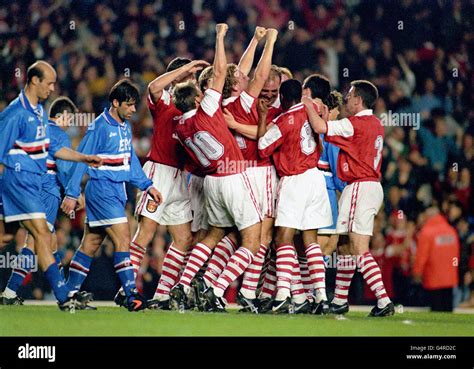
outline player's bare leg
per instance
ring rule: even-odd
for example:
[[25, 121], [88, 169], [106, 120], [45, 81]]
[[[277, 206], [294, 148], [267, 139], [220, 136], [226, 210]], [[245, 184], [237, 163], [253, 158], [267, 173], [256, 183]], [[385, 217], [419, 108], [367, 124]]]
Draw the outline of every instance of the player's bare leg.
[[13, 240], [14, 236], [11, 234], [6, 233], [4, 223], [1, 219], [0, 221], [0, 249], [6, 246], [10, 242]]
[[382, 278], [381, 272], [379, 267], [369, 250], [369, 244], [371, 236], [358, 234], [350, 231], [349, 236], [351, 253], [357, 256], [357, 264], [359, 267], [364, 279], [377, 298], [377, 306], [372, 309], [370, 316], [385, 316], [394, 314], [394, 306], [387, 294]]

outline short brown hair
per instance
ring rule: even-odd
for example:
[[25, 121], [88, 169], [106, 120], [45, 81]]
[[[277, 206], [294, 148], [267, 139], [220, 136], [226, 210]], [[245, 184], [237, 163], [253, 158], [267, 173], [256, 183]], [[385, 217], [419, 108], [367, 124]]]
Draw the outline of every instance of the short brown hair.
[[188, 81], [183, 83], [178, 83], [174, 88], [172, 96], [173, 103], [183, 114], [196, 108], [195, 99], [199, 94], [199, 92], [193, 81]]
[[374, 84], [367, 80], [358, 80], [350, 82], [354, 89], [354, 96], [361, 96], [363, 104], [367, 109], [372, 109], [375, 105], [376, 101], [378, 98], [378, 90]]
[[238, 70], [238, 66], [233, 63], [231, 63], [227, 65], [227, 69], [225, 81], [223, 89], [222, 98], [225, 99], [231, 96], [233, 88], [238, 82], [238, 79], [236, 75]]
[[201, 91], [201, 92], [205, 93], [203, 92], [209, 87], [208, 84], [210, 79], [214, 76], [213, 68], [212, 64], [211, 66], [206, 67], [201, 73], [198, 80], [198, 84]]

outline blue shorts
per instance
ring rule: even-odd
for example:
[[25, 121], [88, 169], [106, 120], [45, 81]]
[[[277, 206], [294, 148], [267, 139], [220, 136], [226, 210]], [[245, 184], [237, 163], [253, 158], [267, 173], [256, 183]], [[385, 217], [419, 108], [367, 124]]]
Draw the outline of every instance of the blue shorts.
[[61, 199], [45, 191], [42, 191], [41, 198], [45, 208], [46, 218], [48, 227], [52, 233], [55, 231], [54, 225], [56, 220], [61, 201]]
[[333, 223], [329, 226], [321, 228], [318, 230], [318, 234], [336, 234], [336, 227], [338, 215], [338, 203], [336, 190], [332, 189], [328, 189], [328, 194], [332, 213], [332, 217]]
[[16, 171], [7, 167], [4, 172], [3, 177], [3, 191], [2, 195], [3, 203], [3, 208], [5, 223], [32, 219], [46, 218], [45, 207], [41, 198], [42, 175], [30, 172], [22, 171]]
[[124, 182], [114, 182], [107, 180], [102, 180], [90, 179], [87, 184], [85, 189], [86, 207], [86, 223], [91, 227], [99, 227], [122, 223], [127, 223], [128, 221], [125, 211], [126, 200], [127, 200], [125, 184]]

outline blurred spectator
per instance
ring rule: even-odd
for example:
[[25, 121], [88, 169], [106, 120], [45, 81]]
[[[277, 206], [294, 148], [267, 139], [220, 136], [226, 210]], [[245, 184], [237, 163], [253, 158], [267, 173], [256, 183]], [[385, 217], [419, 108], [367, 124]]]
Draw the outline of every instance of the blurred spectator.
[[[27, 66], [40, 57], [54, 65], [58, 74], [56, 90], [47, 103], [59, 95], [70, 96], [82, 111], [99, 115], [108, 103], [107, 91], [118, 78], [129, 77], [139, 85], [143, 94], [132, 123], [136, 151], [142, 162], [149, 150], [152, 124], [146, 104], [146, 85], [164, 71], [171, 58], [182, 56], [211, 61], [214, 53], [215, 23], [227, 22], [230, 27], [226, 41], [229, 62], [238, 62], [257, 25], [276, 28], [280, 31], [272, 62], [289, 68], [294, 77], [301, 80], [311, 73], [319, 72], [329, 76], [333, 88], [346, 92], [352, 79], [364, 78], [376, 83], [380, 93], [375, 109], [377, 116], [409, 112], [420, 115], [420, 129], [414, 126], [391, 125], [387, 120], [382, 166], [382, 183], [385, 194], [384, 207], [378, 216], [375, 246], [392, 270], [394, 298], [403, 303], [416, 303], [412, 278], [407, 273], [404, 252], [412, 248], [420, 222], [420, 209], [436, 203], [444, 204], [454, 227], [458, 230], [461, 241], [460, 288], [465, 290], [470, 274], [464, 271], [474, 270], [474, 257], [469, 240], [474, 228], [474, 197], [472, 192], [474, 171], [474, 122], [473, 59], [474, 33], [472, 25], [473, 3], [459, 0], [447, 2], [397, 1], [374, 2], [367, 0], [354, 1], [280, 0], [183, 0], [178, 2], [157, 0], [112, 1], [32, 0], [3, 0], [0, 5], [0, 111], [16, 96], [25, 83]], [[68, 264], [82, 237], [84, 212], [78, 212], [73, 220], [61, 216], [56, 223], [64, 265]], [[161, 231], [156, 237], [139, 276], [142, 289], [152, 293], [159, 275], [161, 259], [170, 239]], [[75, 148], [87, 127], [72, 127], [67, 130]], [[135, 193], [128, 188], [130, 203], [127, 210], [132, 221]], [[44, 298], [43, 290], [37, 287], [33, 296]], [[393, 223], [393, 214], [403, 214], [404, 219]], [[106, 251], [100, 253], [100, 262], [108, 261]], [[5, 285], [7, 276], [0, 273], [0, 286]], [[361, 293], [351, 299], [360, 302]], [[109, 296], [111, 292], [101, 291], [102, 296]]]
[[460, 249], [459, 238], [455, 228], [451, 226], [443, 215], [441, 215], [437, 207], [430, 207], [424, 214], [425, 220], [416, 241], [416, 255], [413, 270], [413, 275], [416, 282], [422, 283], [424, 289], [427, 290], [429, 297], [429, 303], [432, 311], [453, 311], [453, 290], [458, 284], [459, 279], [458, 274], [458, 269], [460, 258]]

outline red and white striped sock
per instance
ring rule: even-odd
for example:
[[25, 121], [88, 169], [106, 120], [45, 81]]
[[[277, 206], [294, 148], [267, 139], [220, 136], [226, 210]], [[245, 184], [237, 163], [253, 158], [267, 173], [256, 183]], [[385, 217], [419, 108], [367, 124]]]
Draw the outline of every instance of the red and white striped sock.
[[224, 269], [233, 253], [235, 252], [236, 246], [231, 239], [226, 236], [217, 244], [210, 259], [206, 270], [203, 277], [207, 286], [211, 286], [214, 281], [216, 281]]
[[356, 264], [355, 257], [350, 255], [339, 255], [337, 259], [337, 271], [335, 285], [335, 290], [334, 297], [332, 303], [339, 305], [343, 305], [348, 302], [348, 297], [351, 281], [355, 272], [356, 268]]
[[389, 303], [391, 302], [386, 292], [382, 278], [381, 271], [377, 263], [369, 251], [360, 256], [359, 259], [360, 270], [362, 274], [364, 279], [378, 300], [377, 304], [379, 308], [383, 308]]
[[251, 251], [244, 247], [240, 247], [232, 256], [226, 266], [224, 270], [217, 280], [213, 283], [213, 289], [216, 296], [221, 297], [225, 294], [224, 293], [228, 286], [240, 276], [242, 275], [247, 268], [252, 262], [254, 257]]
[[277, 285], [277, 289], [276, 300], [281, 301], [291, 296], [291, 286], [292, 274], [294, 265], [294, 261], [296, 257], [296, 251], [293, 245], [281, 245], [277, 247], [276, 254], [276, 265]]
[[211, 254], [212, 251], [209, 247], [202, 243], [197, 243], [194, 247], [179, 282], [181, 284], [185, 287], [185, 290], [189, 289], [192, 280], [200, 269], [205, 263]]
[[252, 263], [249, 266], [244, 272], [242, 286], [240, 290], [244, 297], [248, 299], [256, 299], [256, 292], [265, 259], [267, 253], [268, 247], [262, 244], [261, 244], [259, 250], [255, 256]]
[[157, 299], [161, 301], [169, 299], [169, 293], [176, 283], [179, 277], [179, 274], [184, 263], [185, 257], [185, 252], [181, 251], [173, 246], [173, 244], [171, 244], [166, 254], [164, 259], [162, 268], [162, 272], [157, 288], [155, 292], [154, 299]]
[[297, 304], [305, 303], [306, 296], [302, 280], [300, 268], [296, 254], [295, 256], [294, 265], [292, 270], [291, 291], [292, 301]]
[[301, 277], [303, 285], [307, 298], [312, 302], [314, 298], [313, 293], [313, 287], [308, 267], [307, 260], [305, 256], [298, 256], [298, 260], [300, 268], [301, 273]]
[[270, 258], [268, 265], [266, 273], [265, 273], [263, 285], [259, 297], [260, 299], [264, 299], [273, 298], [276, 288], [276, 283], [277, 279], [276, 274], [276, 255], [272, 252]]
[[130, 255], [131, 263], [133, 267], [134, 277], [136, 279], [141, 263], [146, 252], [146, 248], [143, 247], [132, 241], [130, 244]]
[[189, 260], [189, 258], [191, 254], [194, 247], [194, 245], [193, 245], [186, 251], [185, 255], [183, 267], [181, 269], [179, 275], [179, 277], [180, 279], [184, 271], [185, 267], [187, 264]]
[[312, 280], [315, 292], [315, 299], [317, 303], [323, 300], [327, 300], [326, 292], [325, 275], [325, 265], [323, 256], [319, 244], [314, 243], [309, 245], [306, 249], [306, 254], [308, 267], [311, 279]]

